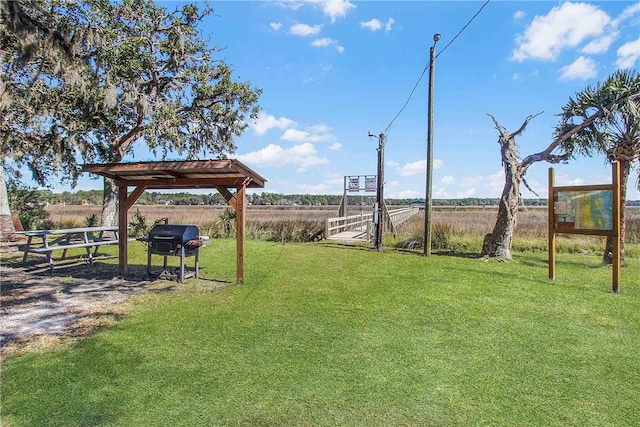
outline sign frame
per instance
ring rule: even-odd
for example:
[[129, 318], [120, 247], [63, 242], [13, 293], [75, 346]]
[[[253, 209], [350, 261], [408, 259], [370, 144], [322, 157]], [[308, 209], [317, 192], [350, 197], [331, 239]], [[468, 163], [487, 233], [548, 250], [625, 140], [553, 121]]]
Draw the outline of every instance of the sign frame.
[[[344, 189], [345, 192], [354, 193], [358, 193], [362, 191], [367, 192], [377, 192], [377, 175], [351, 175], [349, 176], [345, 176], [344, 179], [345, 184]], [[362, 185], [362, 178], [364, 178], [364, 188]]]
[[[612, 291], [617, 294], [620, 271], [620, 250], [621, 246], [620, 239], [620, 169], [618, 161], [613, 161], [612, 166], [612, 184], [573, 186], [555, 186], [555, 172], [553, 168], [549, 168], [548, 216], [549, 261], [549, 279], [554, 280], [556, 276], [556, 234], [571, 234], [609, 236], [613, 237], [612, 252]], [[564, 212], [555, 212], [561, 208], [559, 201], [559, 193], [564, 192], [587, 193], [596, 191], [611, 191], [611, 230], [601, 229], [575, 228], [574, 223], [559, 221]]]

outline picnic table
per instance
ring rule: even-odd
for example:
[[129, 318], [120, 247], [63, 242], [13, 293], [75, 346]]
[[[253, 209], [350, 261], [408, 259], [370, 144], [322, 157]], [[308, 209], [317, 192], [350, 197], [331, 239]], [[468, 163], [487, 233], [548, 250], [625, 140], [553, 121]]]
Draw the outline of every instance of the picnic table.
[[104, 226], [102, 227], [87, 227], [63, 229], [21, 231], [14, 234], [26, 236], [27, 240], [26, 244], [17, 245], [20, 252], [24, 252], [23, 259], [24, 264], [26, 262], [28, 254], [32, 253], [46, 256], [51, 270], [53, 270], [53, 253], [58, 250], [63, 250], [62, 259], [65, 259], [68, 249], [82, 248], [86, 249], [88, 260], [91, 265], [99, 247], [103, 245], [119, 244], [119, 228], [116, 226]]

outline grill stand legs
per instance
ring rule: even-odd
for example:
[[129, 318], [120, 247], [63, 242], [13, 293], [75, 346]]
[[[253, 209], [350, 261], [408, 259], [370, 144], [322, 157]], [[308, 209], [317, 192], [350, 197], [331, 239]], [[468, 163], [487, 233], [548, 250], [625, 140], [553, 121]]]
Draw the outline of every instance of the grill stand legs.
[[[185, 248], [186, 247], [182, 246], [179, 253], [180, 260], [180, 264], [179, 269], [177, 274], [174, 274], [168, 271], [168, 255], [158, 254], [163, 256], [163, 271], [156, 277], [163, 279], [177, 279], [181, 284], [185, 278], [185, 258], [187, 257], [185, 253]], [[195, 257], [195, 266], [194, 277], [199, 278], [199, 251], [196, 251], [194, 255]], [[152, 277], [151, 266], [152, 251], [148, 249], [147, 270], [147, 275]]]

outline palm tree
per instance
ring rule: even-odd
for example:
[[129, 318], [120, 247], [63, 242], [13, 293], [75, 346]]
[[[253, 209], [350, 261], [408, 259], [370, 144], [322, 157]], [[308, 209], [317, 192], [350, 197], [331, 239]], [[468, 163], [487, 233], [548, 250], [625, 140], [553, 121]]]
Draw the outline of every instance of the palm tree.
[[[556, 129], [556, 134], [561, 134], [568, 128], [572, 127], [574, 119], [582, 120], [596, 112], [601, 112], [600, 118], [565, 142], [567, 148], [575, 153], [590, 156], [597, 154], [604, 154], [609, 162], [618, 161], [620, 166], [621, 204], [621, 258], [624, 259], [625, 213], [626, 190], [631, 167], [636, 163], [640, 165], [640, 74], [635, 70], [618, 70], [603, 82], [579, 92], [564, 106], [561, 122]], [[608, 237], [602, 261], [612, 263], [612, 238]], [[640, 189], [640, 176], [637, 184]]]

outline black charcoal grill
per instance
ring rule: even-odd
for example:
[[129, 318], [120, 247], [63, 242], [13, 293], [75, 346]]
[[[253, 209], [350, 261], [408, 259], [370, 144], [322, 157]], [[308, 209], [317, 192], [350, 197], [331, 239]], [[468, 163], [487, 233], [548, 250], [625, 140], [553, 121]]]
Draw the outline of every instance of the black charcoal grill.
[[[200, 238], [197, 226], [191, 225], [161, 223], [154, 225], [144, 240], [148, 246], [148, 259], [147, 272], [151, 277], [151, 263], [153, 254], [164, 256], [163, 271], [157, 276], [161, 278], [176, 279], [181, 283], [185, 278], [185, 258], [195, 256], [195, 268], [194, 272], [186, 272], [188, 277], [194, 276], [198, 278], [199, 258], [199, 249], [204, 243]], [[177, 272], [170, 271], [167, 267], [168, 256], [176, 256], [180, 257], [180, 266]]]

